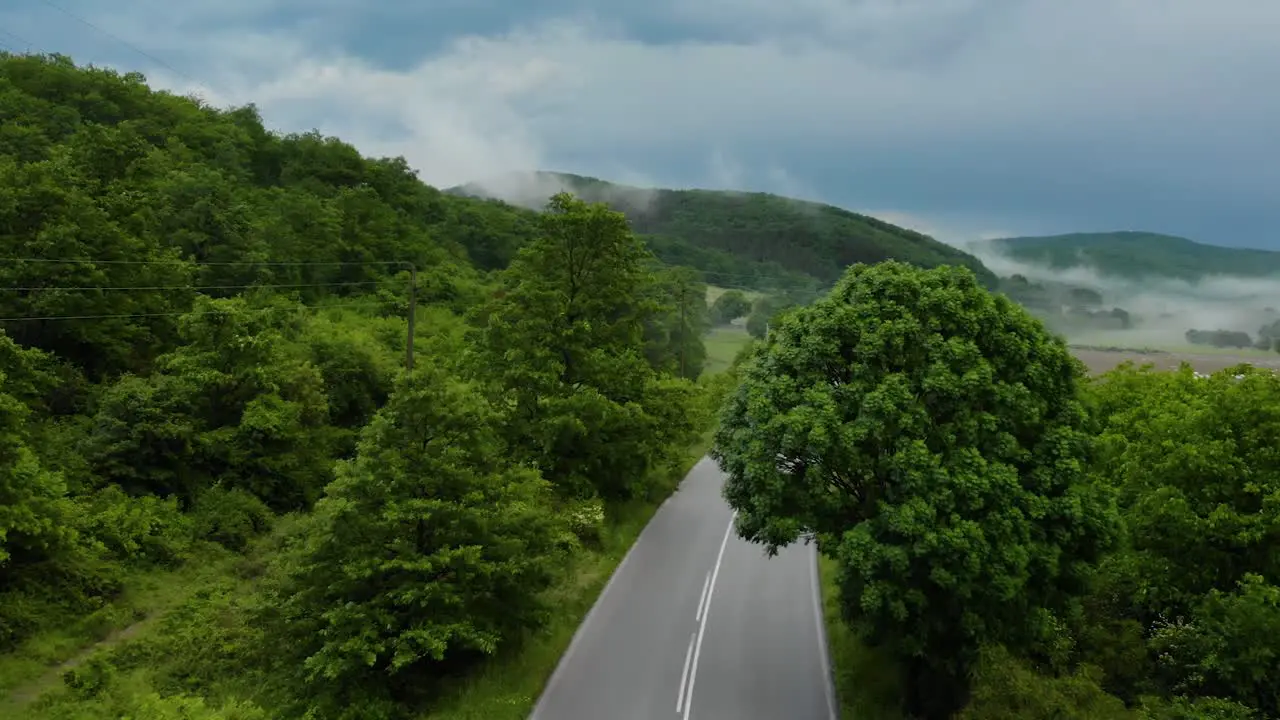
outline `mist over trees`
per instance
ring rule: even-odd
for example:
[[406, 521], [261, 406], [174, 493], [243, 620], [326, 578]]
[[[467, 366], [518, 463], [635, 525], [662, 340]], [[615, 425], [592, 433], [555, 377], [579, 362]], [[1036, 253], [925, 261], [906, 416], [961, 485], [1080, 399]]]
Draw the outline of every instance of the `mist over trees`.
[[[1280, 295], [1280, 252], [1205, 245], [1181, 238], [1145, 233], [1089, 233], [1036, 238], [1016, 238], [974, 243], [966, 246], [1001, 276], [999, 290], [1029, 309], [1049, 327], [1081, 345], [1175, 350], [1191, 345], [1232, 349], [1272, 350], [1274, 345], [1266, 328], [1276, 321], [1275, 298]], [[1250, 335], [1251, 343], [1239, 344], [1242, 334]]]

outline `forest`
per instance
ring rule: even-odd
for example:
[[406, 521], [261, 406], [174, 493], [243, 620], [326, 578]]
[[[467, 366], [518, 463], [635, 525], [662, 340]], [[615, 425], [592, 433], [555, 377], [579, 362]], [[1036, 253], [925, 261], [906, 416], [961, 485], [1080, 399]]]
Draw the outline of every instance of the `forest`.
[[660, 264], [619, 213], [560, 194], [540, 212], [445, 194], [423, 184], [402, 159], [368, 159], [333, 137], [268, 132], [253, 107], [222, 110], [149, 88], [142, 76], [77, 66], [67, 57], [0, 55], [0, 569], [0, 716], [48, 718], [281, 718], [518, 717], [610, 569], [648, 516], [701, 451], [719, 388], [702, 376], [708, 291], [696, 271]]

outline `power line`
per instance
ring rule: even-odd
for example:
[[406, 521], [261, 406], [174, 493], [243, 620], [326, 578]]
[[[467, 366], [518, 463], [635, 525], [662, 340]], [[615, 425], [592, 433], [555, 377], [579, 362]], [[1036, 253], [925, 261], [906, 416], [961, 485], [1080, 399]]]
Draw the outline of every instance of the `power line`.
[[[231, 314], [226, 310], [210, 311], [104, 314], [96, 315], [62, 315], [38, 316], [0, 317], [0, 322], [72, 320], [110, 319], [164, 317], [199, 315], [214, 315]], [[375, 307], [381, 303], [371, 301], [362, 303], [348, 303], [310, 306], [306, 305], [296, 305], [292, 308], [248, 308], [247, 312], [268, 312], [282, 310], [300, 310], [304, 309], [319, 310], [359, 307]]]
[[179, 76], [198, 86], [208, 89], [208, 85], [199, 81], [169, 64], [163, 60], [147, 52], [127, 41], [63, 7], [49, 0], [39, 0], [44, 4], [64, 14], [80, 23], [149, 59]]
[[329, 287], [349, 287], [379, 285], [384, 281], [310, 283], [290, 284], [250, 284], [228, 285], [182, 285], [160, 286], [44, 286], [4, 287], [0, 289], [6, 291], [47, 291], [51, 290], [66, 291], [152, 291], [185, 290], [200, 291], [209, 290], [252, 289], [287, 289]]
[[[20, 45], [25, 46], [28, 53], [30, 52], [33, 45], [30, 41], [17, 34], [0, 27], [0, 35], [6, 36]], [[8, 48], [16, 54], [18, 52], [15, 46], [9, 43], [0, 42], [0, 44]]]
[[198, 267], [308, 267], [353, 265], [358, 266], [401, 266], [408, 267], [412, 264], [408, 261], [189, 261], [179, 258], [163, 260], [114, 260], [83, 258], [36, 258], [0, 257], [0, 262], [58, 264], [125, 265], [167, 265], [182, 264]]

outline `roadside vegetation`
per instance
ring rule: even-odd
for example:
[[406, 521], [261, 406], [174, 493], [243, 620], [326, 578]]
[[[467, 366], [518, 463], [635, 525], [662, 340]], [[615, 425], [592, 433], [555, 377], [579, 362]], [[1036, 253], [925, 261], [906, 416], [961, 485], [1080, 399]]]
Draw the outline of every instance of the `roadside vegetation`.
[[826, 298], [776, 317], [768, 341], [755, 346], [737, 370], [741, 380], [723, 408], [713, 454], [730, 475], [725, 494], [739, 513], [739, 534], [772, 549], [815, 531], [822, 553], [833, 661], [842, 704], [853, 717], [1024, 719], [1079, 718], [1179, 719], [1280, 718], [1280, 650], [1280, 569], [1274, 549], [1280, 538], [1280, 485], [1275, 448], [1280, 446], [1280, 376], [1241, 365], [1200, 380], [1188, 366], [1174, 373], [1124, 366], [1091, 381], [1065, 345], [1025, 309], [981, 287], [967, 270], [883, 264], [852, 267]]

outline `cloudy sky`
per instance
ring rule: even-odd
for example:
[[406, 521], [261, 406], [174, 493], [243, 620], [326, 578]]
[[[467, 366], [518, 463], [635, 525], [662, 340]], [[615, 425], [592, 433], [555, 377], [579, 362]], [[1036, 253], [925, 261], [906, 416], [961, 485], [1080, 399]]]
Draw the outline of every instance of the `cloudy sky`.
[[218, 105], [256, 102], [270, 126], [285, 131], [315, 129], [347, 139], [369, 155], [404, 155], [431, 184], [446, 186], [514, 170], [555, 169], [646, 185], [764, 190], [830, 202], [915, 227], [952, 241], [992, 235], [1123, 229], [1169, 232], [1213, 243], [1280, 248], [1280, 1], [1245, 0], [652, 0], [653, 4], [604, 0], [5, 0], [0, 10], [0, 48], [69, 53], [76, 61], [143, 71], [157, 86], [197, 91]]

